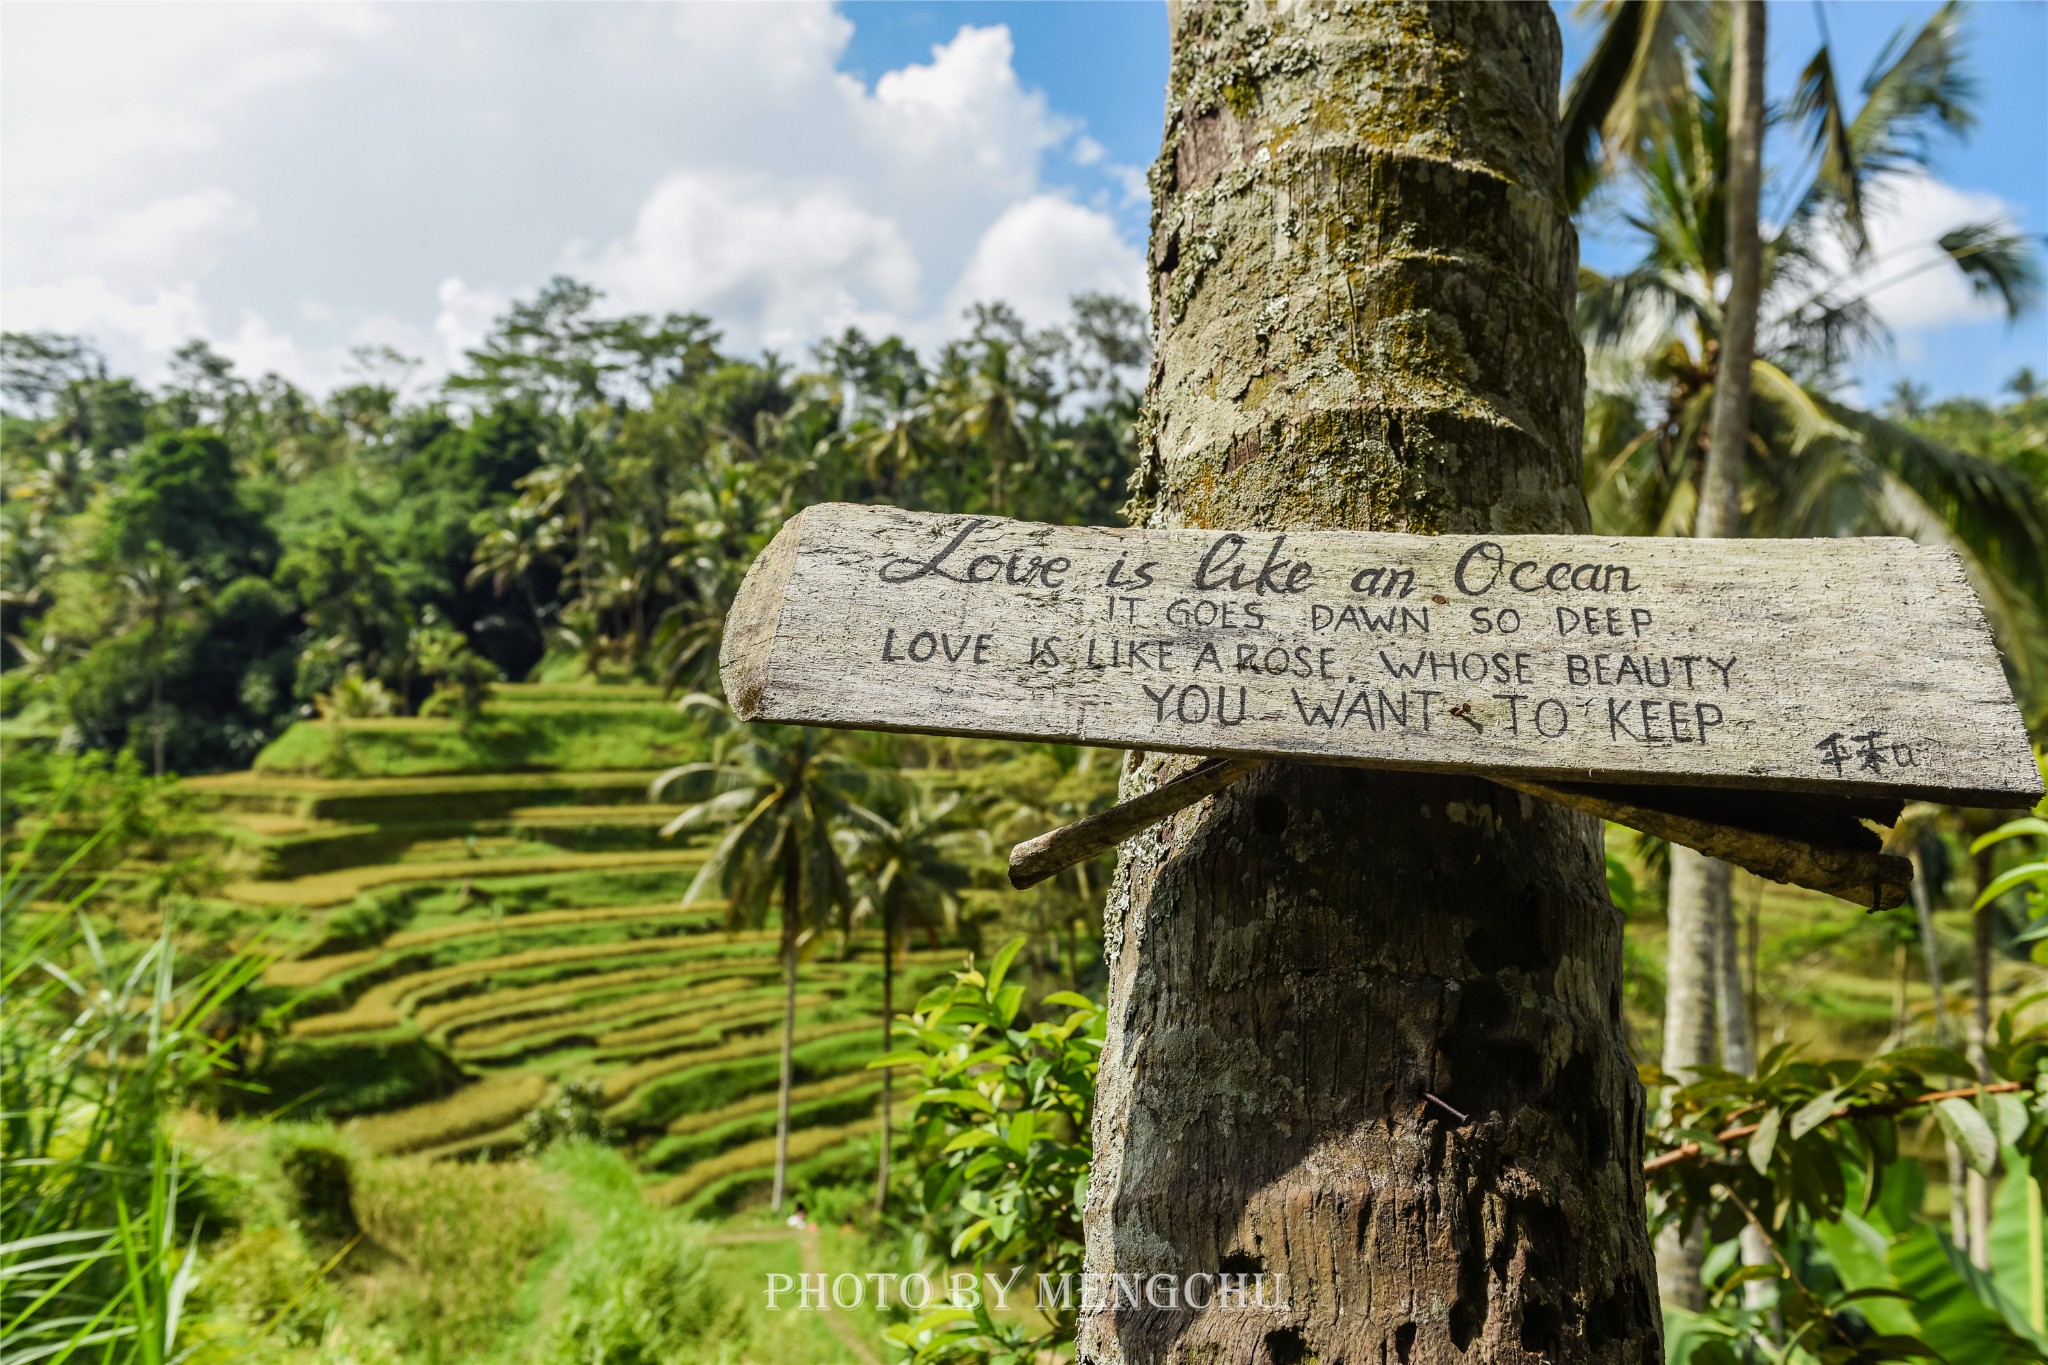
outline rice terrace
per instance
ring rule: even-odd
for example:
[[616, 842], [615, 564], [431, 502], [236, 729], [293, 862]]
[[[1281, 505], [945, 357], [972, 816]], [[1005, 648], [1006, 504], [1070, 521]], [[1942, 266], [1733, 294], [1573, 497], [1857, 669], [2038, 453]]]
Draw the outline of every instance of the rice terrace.
[[[194, 779], [188, 785], [215, 817], [229, 866], [252, 871], [221, 888], [227, 902], [302, 909], [290, 957], [267, 968], [261, 982], [293, 1000], [267, 1070], [302, 1115], [352, 1120], [345, 1128], [371, 1152], [457, 1158], [518, 1150], [525, 1116], [571, 1081], [591, 1095], [593, 1113], [637, 1147], [636, 1167], [664, 1177], [651, 1196], [698, 1214], [722, 1211], [767, 1180], [775, 1112], [775, 1034], [781, 1006], [775, 932], [725, 933], [725, 905], [711, 899], [680, 909], [678, 895], [705, 855], [656, 838], [670, 810], [648, 803], [649, 771], [570, 766], [591, 755], [563, 754], [564, 766], [509, 774], [437, 773], [436, 745], [452, 724], [373, 721], [295, 731], [247, 773]], [[852, 937], [844, 960], [807, 963], [799, 1006], [795, 1117], [807, 1154], [802, 1179], [871, 1138], [881, 1082], [864, 1064], [878, 1051], [879, 937]], [[493, 720], [566, 719], [588, 735], [614, 718], [644, 734], [681, 723], [652, 688], [498, 686], [488, 707]], [[932, 950], [909, 953], [903, 985], [912, 999], [960, 954]], [[337, 746], [395, 776], [322, 779]]]

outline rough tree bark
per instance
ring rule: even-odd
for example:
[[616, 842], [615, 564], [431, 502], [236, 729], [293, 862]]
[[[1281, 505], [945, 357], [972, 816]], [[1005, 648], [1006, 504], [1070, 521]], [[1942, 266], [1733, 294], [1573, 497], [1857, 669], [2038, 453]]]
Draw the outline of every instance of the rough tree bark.
[[[1087, 1210], [1088, 1271], [1111, 1276], [1266, 1274], [1271, 1310], [1189, 1307], [1162, 1289], [1083, 1308], [1080, 1358], [1090, 1362], [1659, 1361], [1660, 1332], [1640, 1170], [1643, 1099], [1621, 1034], [1621, 919], [1606, 895], [1597, 821], [1478, 781], [1274, 763], [1126, 845], [1105, 919], [1111, 995]], [[1368, 6], [1212, 5], [1176, 11], [1165, 145], [1153, 173], [1154, 364], [1134, 514], [1151, 525], [1507, 532], [1584, 530], [1578, 481], [1583, 362], [1571, 323], [1577, 240], [1563, 207], [1555, 109], [1561, 43], [1547, 6], [1397, 3]], [[1127, 798], [1190, 765], [1190, 760], [1134, 755], [1125, 772]]]

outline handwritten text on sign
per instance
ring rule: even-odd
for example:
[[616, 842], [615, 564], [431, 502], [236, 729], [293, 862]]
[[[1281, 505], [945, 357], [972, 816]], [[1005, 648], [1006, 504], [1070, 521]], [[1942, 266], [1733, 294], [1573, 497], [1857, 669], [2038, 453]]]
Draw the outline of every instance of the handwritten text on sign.
[[2041, 784], [1984, 619], [1953, 555], [1902, 540], [1746, 541], [1078, 528], [837, 504], [812, 507], [788, 523], [751, 571], [730, 616], [722, 664], [726, 690], [742, 717], [797, 723], [1039, 739], [1207, 753], [1258, 753], [1407, 768], [1489, 771], [1533, 777], [1913, 794], [1993, 805], [2032, 802]]

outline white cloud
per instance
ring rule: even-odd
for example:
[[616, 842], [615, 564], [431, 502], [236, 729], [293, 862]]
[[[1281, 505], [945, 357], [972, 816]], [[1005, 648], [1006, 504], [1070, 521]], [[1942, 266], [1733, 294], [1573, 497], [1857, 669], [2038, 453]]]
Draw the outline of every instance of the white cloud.
[[914, 305], [919, 274], [916, 257], [897, 223], [854, 204], [840, 188], [803, 189], [763, 177], [679, 172], [664, 178], [641, 208], [630, 235], [594, 252], [572, 246], [565, 269], [607, 291], [613, 304], [637, 311], [700, 311], [716, 319], [743, 318], [770, 345], [834, 330], [863, 316], [872, 317]]
[[438, 372], [444, 372], [460, 362], [465, 352], [480, 345], [488, 333], [492, 322], [506, 311], [511, 301], [506, 295], [492, 290], [472, 289], [459, 277], [451, 276], [441, 281], [436, 291], [438, 306], [431, 328], [439, 349], [429, 348], [423, 358]]
[[[1876, 187], [1865, 209], [1870, 238], [1869, 258], [1835, 291], [1844, 298], [1868, 291], [1868, 300], [1883, 322], [1899, 336], [1902, 350], [1911, 350], [1913, 332], [2001, 316], [2003, 306], [1994, 298], [1980, 297], [1936, 243], [1942, 235], [1967, 223], [2016, 219], [2017, 209], [1995, 194], [1953, 186], [1920, 172], [1889, 176]], [[1850, 263], [1839, 252], [1829, 264], [1840, 270]]]
[[81, 259], [119, 278], [153, 281], [197, 278], [211, 269], [231, 240], [254, 231], [258, 221], [257, 209], [231, 191], [217, 187], [161, 197], [142, 206], [113, 213], [72, 248]]
[[359, 46], [385, 29], [377, 12], [358, 4], [230, 6], [219, 5], [21, 3], [7, 6], [4, 25], [5, 127], [0, 131], [10, 199], [40, 200], [53, 211], [89, 211], [118, 197], [127, 178], [156, 179], [164, 160], [215, 145], [232, 133], [252, 101], [308, 85], [340, 69]]
[[11, 331], [49, 331], [85, 335], [97, 339], [116, 367], [153, 382], [163, 375], [170, 351], [205, 329], [205, 312], [194, 285], [186, 283], [128, 294], [116, 290], [96, 275], [74, 275], [46, 283], [10, 284], [0, 294], [0, 317]]
[[1065, 318], [1071, 296], [1083, 291], [1108, 292], [1142, 300], [1142, 259], [1135, 248], [1121, 240], [1110, 217], [1051, 194], [1038, 194], [1009, 208], [984, 233], [968, 266], [950, 292], [954, 312], [976, 301], [1001, 300], [1010, 303], [1030, 323], [1041, 326]]
[[861, 12], [813, 0], [801, 4], [638, 6], [7, 6], [0, 66], [6, 191], [0, 202], [7, 324], [91, 332], [119, 365], [155, 379], [170, 348], [201, 334], [250, 369], [274, 368], [307, 383], [333, 382], [357, 343], [389, 343], [445, 374], [510, 302], [565, 270], [605, 288], [610, 309], [706, 311], [736, 351], [772, 345], [786, 354], [849, 324], [930, 344], [957, 331], [963, 302], [1005, 296], [1038, 321], [1061, 315], [1068, 295], [1089, 288], [1139, 289], [1138, 253], [1119, 242], [1106, 205], [1090, 209], [1048, 193], [1043, 168], [1055, 154], [1117, 180], [1102, 148], [1019, 79], [1007, 29], [965, 25], [928, 55], [865, 84], [838, 69]]

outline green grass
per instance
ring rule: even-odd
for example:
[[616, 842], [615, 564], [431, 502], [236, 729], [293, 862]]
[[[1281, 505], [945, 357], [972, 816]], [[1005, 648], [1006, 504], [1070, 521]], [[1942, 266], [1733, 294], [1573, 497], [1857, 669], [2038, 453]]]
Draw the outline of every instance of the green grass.
[[[764, 1137], [772, 1137], [777, 1121], [777, 1098], [772, 1092], [745, 1104], [743, 1112], [723, 1122], [689, 1133], [662, 1137], [638, 1158], [640, 1166], [651, 1171], [676, 1171]], [[881, 1082], [866, 1072], [856, 1072], [798, 1089], [823, 1090], [827, 1092], [803, 1099], [792, 1093], [791, 1120], [793, 1130], [848, 1124], [873, 1114], [880, 1098]]]
[[328, 777], [387, 777], [539, 771], [603, 771], [639, 769], [684, 761], [701, 749], [701, 729], [669, 707], [653, 704], [595, 706], [554, 701], [515, 708], [487, 706], [483, 715], [466, 726], [452, 720], [358, 720], [336, 725], [327, 721], [298, 721], [258, 754], [254, 767], [258, 774]]
[[328, 778], [243, 772], [188, 778], [181, 784], [203, 807], [234, 814], [254, 814], [299, 821], [326, 820], [351, 823], [431, 822], [451, 818], [451, 811], [467, 819], [502, 817], [522, 809], [549, 806], [635, 805], [646, 801], [648, 783], [660, 772], [643, 761], [624, 771], [469, 772], [436, 776], [380, 778]]
[[579, 854], [553, 851], [544, 854], [356, 866], [286, 881], [244, 881], [230, 884], [222, 891], [226, 898], [259, 905], [317, 908], [341, 905], [377, 888], [415, 882], [466, 883], [478, 878], [565, 874], [601, 870], [668, 870], [677, 875], [675, 885], [678, 898], [690, 882], [682, 873], [692, 872], [705, 861], [702, 850], [669, 848], [640, 851]]
[[[713, 1110], [775, 1083], [779, 1065], [779, 1038], [772, 1035], [722, 1047], [712, 1054], [669, 1059], [640, 1068], [630, 1068], [605, 1078], [606, 1095], [617, 1099], [607, 1114], [617, 1123], [636, 1130], [663, 1129], [684, 1113]], [[879, 1050], [879, 1021], [861, 1019], [799, 1028], [793, 1055], [797, 1081], [815, 1081], [863, 1067]]]

